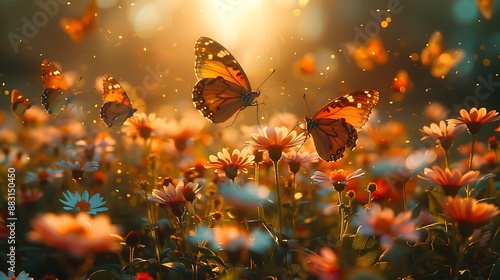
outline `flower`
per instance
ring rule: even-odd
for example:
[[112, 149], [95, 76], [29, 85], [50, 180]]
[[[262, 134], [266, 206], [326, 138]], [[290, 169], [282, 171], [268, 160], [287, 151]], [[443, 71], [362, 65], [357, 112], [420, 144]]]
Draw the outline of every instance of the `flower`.
[[97, 170], [99, 165], [98, 162], [92, 161], [86, 161], [82, 167], [78, 161], [71, 162], [73, 161], [60, 161], [55, 163], [57, 167], [66, 168], [70, 169], [72, 172], [73, 179], [77, 180], [81, 180], [82, 177], [84, 172], [92, 172]]
[[184, 213], [185, 207], [186, 202], [188, 201], [184, 195], [184, 191], [189, 191], [197, 188], [198, 184], [190, 182], [185, 185], [183, 181], [179, 181], [176, 187], [173, 186], [172, 183], [164, 184], [163, 190], [157, 189], [152, 190], [152, 195], [148, 195], [148, 200], [159, 203], [160, 204], [171, 209], [172, 213], [180, 219]]
[[438, 166], [434, 166], [431, 168], [425, 168], [422, 174], [417, 175], [417, 177], [437, 184], [442, 187], [446, 195], [455, 196], [458, 192], [460, 188], [471, 183], [483, 180], [490, 178], [494, 176], [494, 174], [488, 174], [483, 176], [479, 176], [481, 172], [470, 170], [463, 174], [459, 169], [452, 169], [446, 168], [443, 170]]
[[108, 211], [108, 207], [101, 207], [106, 203], [103, 199], [98, 193], [94, 194], [89, 200], [89, 194], [86, 189], [81, 196], [77, 191], [73, 195], [69, 190], [67, 193], [63, 193], [63, 195], [66, 200], [59, 199], [59, 201], [65, 205], [62, 209], [69, 211], [85, 212], [88, 214], [94, 215], [100, 212]]
[[340, 278], [339, 272], [340, 268], [338, 261], [338, 257], [332, 249], [328, 247], [323, 247], [319, 250], [319, 254], [312, 253], [307, 256], [306, 263], [306, 270], [311, 274], [319, 276], [319, 279], [324, 280], [334, 280]]
[[320, 171], [315, 171], [311, 179], [316, 183], [321, 185], [330, 184], [334, 186], [337, 191], [342, 191], [345, 187], [349, 180], [356, 178], [362, 177], [365, 173], [362, 169], [358, 169], [348, 175], [346, 171], [342, 169], [336, 169], [327, 174]]
[[20, 191], [19, 195], [22, 202], [22, 203], [27, 204], [34, 204], [38, 202], [41, 197], [43, 197], [43, 192], [39, 191], [39, 189], [37, 188], [33, 188], [22, 191]]
[[166, 136], [172, 139], [174, 143], [175, 149], [178, 151], [184, 151], [188, 145], [188, 140], [199, 137], [202, 131], [205, 127], [206, 123], [204, 119], [200, 114], [194, 112], [192, 113], [187, 113], [178, 121], [174, 119], [168, 121], [166, 125]]
[[211, 155], [209, 157], [209, 162], [205, 166], [205, 168], [210, 169], [215, 169], [215, 173], [220, 173], [224, 172], [226, 177], [233, 181], [237, 175], [241, 171], [247, 174], [247, 167], [251, 167], [254, 163], [253, 161], [255, 157], [254, 155], [251, 155], [249, 149], [244, 148], [240, 151], [237, 149], [233, 150], [230, 155], [226, 148], [222, 148], [222, 152], [217, 152], [217, 156]]
[[447, 196], [442, 204], [444, 213], [450, 218], [458, 223], [458, 229], [464, 238], [471, 235], [474, 229], [484, 225], [488, 220], [497, 215], [500, 214], [500, 210], [495, 205], [478, 201], [474, 198], [463, 198], [459, 196], [453, 196], [455, 197]]
[[290, 150], [289, 152], [284, 155], [283, 160], [289, 164], [289, 168], [292, 173], [297, 173], [302, 167], [305, 163], [315, 163], [319, 161], [319, 157], [318, 157], [317, 153], [313, 152], [315, 153], [303, 152], [299, 153], [294, 150]]
[[380, 205], [375, 203], [371, 205], [370, 209], [364, 212], [362, 207], [358, 207], [360, 213], [353, 219], [353, 224], [356, 226], [360, 226], [358, 230], [359, 234], [366, 236], [379, 236], [381, 247], [385, 249], [390, 248], [393, 244], [394, 240], [393, 239], [397, 237], [407, 241], [418, 241], [419, 237], [415, 230], [416, 228], [416, 221], [411, 220], [411, 212], [409, 211], [399, 213], [396, 217], [393, 210], [389, 208], [382, 209]]
[[0, 280], [31, 280], [35, 279], [33, 277], [29, 277], [29, 273], [24, 272], [26, 271], [21, 271], [16, 277], [14, 273], [15, 272], [9, 271], [7, 276], [5, 273], [1, 272], [0, 273]]
[[44, 168], [39, 167], [36, 173], [34, 172], [28, 171], [26, 174], [24, 182], [26, 183], [37, 182], [42, 186], [46, 185], [51, 182], [55, 179], [62, 178], [63, 176], [62, 170], [58, 169]]
[[433, 123], [429, 126], [424, 126], [420, 131], [425, 134], [421, 139], [421, 141], [427, 139], [431, 139], [436, 142], [440, 144], [443, 149], [448, 150], [451, 145], [452, 141], [456, 136], [460, 134], [465, 130], [465, 126], [458, 126], [452, 123], [448, 123], [447, 126], [444, 121], [440, 121], [439, 125]]
[[157, 118], [155, 113], [151, 113], [147, 116], [146, 113], [139, 113], [134, 115], [125, 121], [121, 129], [122, 132], [131, 137], [140, 137], [144, 139], [148, 139], [152, 137], [157, 137], [166, 135], [167, 131], [167, 126], [166, 119], [162, 118]]
[[295, 130], [289, 132], [285, 126], [277, 127], [273, 128], [265, 126], [263, 129], [259, 129], [259, 133], [253, 133], [250, 135], [252, 139], [251, 139], [246, 142], [249, 148], [253, 150], [267, 150], [271, 159], [276, 163], [281, 157], [283, 151], [287, 152], [289, 150], [297, 148], [304, 143], [306, 137], [303, 132], [298, 135]]
[[453, 119], [448, 119], [447, 122], [457, 125], [466, 125], [467, 129], [470, 134], [475, 135], [479, 132], [484, 124], [500, 120], [499, 112], [495, 110], [487, 111], [484, 107], [479, 109], [479, 111], [476, 107], [472, 107], [468, 113], [467, 110], [463, 109], [460, 110], [460, 117]]
[[58, 215], [51, 213], [47, 213], [33, 220], [31, 224], [33, 229], [28, 235], [28, 239], [35, 242], [40, 242], [46, 245], [60, 249], [73, 255], [82, 257], [88, 253], [97, 252], [119, 251], [120, 247], [111, 234], [115, 235], [119, 234], [118, 228], [110, 223], [110, 217], [103, 215], [99, 215], [92, 218], [87, 214], [81, 212], [75, 217], [67, 213]]

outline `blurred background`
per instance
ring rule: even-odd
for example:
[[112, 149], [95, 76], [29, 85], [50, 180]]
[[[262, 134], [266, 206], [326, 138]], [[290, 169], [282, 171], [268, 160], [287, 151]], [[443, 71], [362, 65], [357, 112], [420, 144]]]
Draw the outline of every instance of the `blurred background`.
[[[129, 1], [109, 0], [86, 1], [28, 0], [0, 0], [1, 37], [0, 64], [1, 107], [9, 114], [10, 91], [16, 87], [35, 105], [40, 105], [40, 97], [43, 87], [40, 77], [40, 62], [46, 58], [58, 65], [78, 95], [74, 102], [87, 121], [99, 123], [99, 109], [102, 103], [102, 76], [108, 72], [123, 84], [135, 107], [141, 112], [155, 112], [162, 117], [174, 117], [183, 112], [195, 110], [191, 100], [191, 91], [196, 81], [194, 70], [194, 44], [199, 36], [211, 37], [227, 48], [238, 60], [248, 76], [254, 90], [270, 75], [272, 68], [277, 71], [262, 85], [258, 115], [261, 124], [277, 113], [292, 113], [300, 118], [312, 114], [329, 100], [353, 90], [372, 87], [382, 94], [372, 121], [398, 120], [405, 123], [409, 132], [420, 138], [418, 129], [440, 119], [457, 116], [460, 108], [485, 107], [490, 110], [500, 108], [500, 30], [499, 1], [449, 0], [438, 1], [372, 0], [238, 0], [170, 1], [150, 0]], [[239, 113], [236, 124], [256, 124], [257, 112], [253, 107]], [[428, 62], [422, 60], [427, 45], [427, 53], [435, 54]], [[304, 104], [305, 93], [311, 113]], [[441, 38], [431, 35], [439, 29]], [[437, 115], [425, 119], [429, 112]]]

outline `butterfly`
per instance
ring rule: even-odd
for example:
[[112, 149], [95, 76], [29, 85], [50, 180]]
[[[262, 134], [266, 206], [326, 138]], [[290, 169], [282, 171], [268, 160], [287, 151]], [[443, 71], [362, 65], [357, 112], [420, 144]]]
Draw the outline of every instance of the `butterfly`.
[[256, 91], [252, 91], [248, 78], [240, 65], [231, 53], [219, 43], [207, 37], [200, 37], [195, 44], [195, 53], [196, 57], [195, 66], [195, 73], [198, 80], [192, 92], [192, 99], [195, 107], [205, 117], [214, 123], [220, 123], [226, 121], [236, 113], [251, 105], [257, 105], [254, 99], [258, 97], [260, 92]]
[[125, 121], [134, 114], [137, 110], [132, 107], [132, 104], [127, 94], [121, 84], [114, 78], [111, 75], [107, 74], [103, 76], [103, 104], [100, 110], [100, 115], [102, 120], [107, 127], [118, 127], [122, 126]]
[[444, 45], [442, 33], [439, 31], [434, 31], [431, 36], [425, 48], [421, 51], [420, 58], [422, 65], [431, 67], [431, 75], [437, 78], [441, 78], [447, 75], [451, 69], [460, 63], [465, 56], [464, 50], [460, 49], [448, 50], [444, 50]]
[[386, 64], [389, 58], [388, 52], [385, 48], [381, 39], [377, 37], [371, 37], [365, 45], [361, 46], [357, 46], [349, 42], [346, 46], [349, 54], [354, 60], [359, 69], [370, 71], [377, 65], [382, 65]]
[[346, 94], [331, 101], [318, 110], [312, 117], [306, 117], [306, 129], [308, 134], [312, 136], [319, 157], [328, 162], [332, 161], [336, 161], [344, 157], [344, 152], [347, 148], [354, 149], [356, 145], [359, 131], [368, 119], [372, 111], [379, 99], [379, 91], [369, 89], [356, 91]]
[[74, 42], [81, 42], [90, 32], [94, 30], [97, 20], [98, 8], [96, 0], [91, 0], [85, 11], [81, 20], [72, 18], [62, 18], [60, 21], [60, 25], [64, 32], [66, 32]]
[[46, 59], [41, 62], [42, 80], [44, 85], [44, 89], [42, 93], [41, 100], [42, 105], [48, 113], [56, 116], [66, 109], [66, 106], [71, 103], [76, 95], [76, 93], [68, 91], [69, 89], [69, 85], [66, 79], [58, 68], [49, 60]]
[[17, 89], [13, 89], [11, 93], [11, 109], [13, 113], [14, 113], [16, 117], [21, 118], [24, 114], [31, 106], [31, 104], [27, 98], [18, 90]]

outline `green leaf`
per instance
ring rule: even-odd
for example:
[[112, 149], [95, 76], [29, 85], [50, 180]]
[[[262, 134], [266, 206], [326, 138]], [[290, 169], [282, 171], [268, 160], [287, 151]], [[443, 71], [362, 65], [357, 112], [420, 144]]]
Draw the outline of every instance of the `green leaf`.
[[443, 213], [443, 211], [441, 203], [443, 201], [444, 197], [444, 193], [440, 191], [434, 190], [430, 191], [427, 191], [427, 193], [429, 201], [429, 210], [432, 214], [436, 214], [438, 218], [439, 216], [440, 218]]
[[378, 241], [376, 237], [372, 236], [367, 237], [361, 234], [360, 235], [359, 228], [354, 238], [352, 245], [352, 249], [360, 251], [363, 250], [371, 248], [378, 244]]
[[422, 207], [420, 203], [417, 203], [413, 209], [412, 208], [412, 212], [411, 219], [415, 219], [415, 218], [419, 217]]
[[357, 264], [358, 265], [365, 268], [371, 267], [373, 263], [377, 260], [379, 254], [378, 250], [379, 249], [375, 250], [368, 251], [357, 258], [356, 262]]

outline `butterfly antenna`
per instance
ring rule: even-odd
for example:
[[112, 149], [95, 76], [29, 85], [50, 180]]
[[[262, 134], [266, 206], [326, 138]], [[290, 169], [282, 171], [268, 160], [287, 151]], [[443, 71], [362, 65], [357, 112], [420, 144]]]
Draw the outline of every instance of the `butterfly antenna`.
[[257, 89], [257, 91], [264, 90], [262, 89], [261, 88], [266, 81], [274, 74], [276, 70], [274, 68], [272, 71], [265, 80], [261, 83]]
[[309, 117], [311, 114], [310, 108], [306, 97], [306, 94], [304, 94], [303, 97], [304, 101], [305, 101], [308, 113]]

